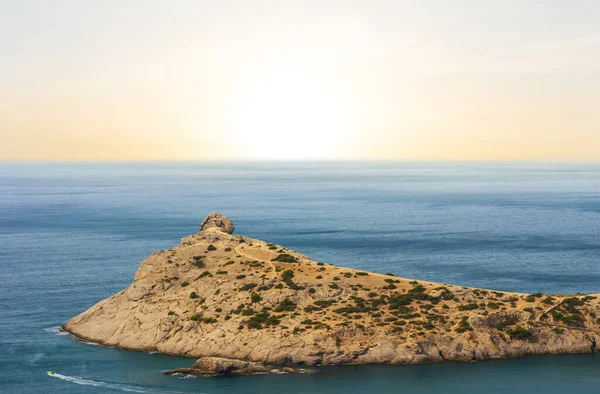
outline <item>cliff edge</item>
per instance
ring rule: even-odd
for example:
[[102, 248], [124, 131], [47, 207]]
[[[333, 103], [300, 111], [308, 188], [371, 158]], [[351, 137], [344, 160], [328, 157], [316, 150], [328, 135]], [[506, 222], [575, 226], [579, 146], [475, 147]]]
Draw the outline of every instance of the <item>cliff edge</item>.
[[80, 339], [121, 348], [193, 357], [214, 357], [274, 364], [320, 365], [355, 363], [418, 363], [451, 360], [465, 361], [504, 358], [530, 354], [598, 352], [600, 333], [600, 301], [597, 295], [559, 295], [525, 294], [479, 289], [407, 279], [316, 262], [297, 252], [278, 245], [233, 234], [233, 222], [218, 213], [211, 213], [202, 223], [200, 232], [182, 239], [181, 244], [169, 250], [158, 251], [142, 261], [131, 285], [70, 320], [62, 328]]

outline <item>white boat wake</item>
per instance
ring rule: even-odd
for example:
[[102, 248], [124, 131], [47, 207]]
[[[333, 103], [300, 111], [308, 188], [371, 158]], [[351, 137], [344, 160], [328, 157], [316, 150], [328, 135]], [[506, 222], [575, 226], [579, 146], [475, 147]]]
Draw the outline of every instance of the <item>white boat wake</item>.
[[48, 372], [48, 376], [56, 378], [76, 384], [90, 386], [99, 387], [111, 390], [138, 393], [157, 393], [180, 394], [184, 394], [183, 392], [171, 391], [166, 391], [163, 389], [154, 389], [111, 382], [99, 381], [78, 377], [63, 375], [58, 373]]

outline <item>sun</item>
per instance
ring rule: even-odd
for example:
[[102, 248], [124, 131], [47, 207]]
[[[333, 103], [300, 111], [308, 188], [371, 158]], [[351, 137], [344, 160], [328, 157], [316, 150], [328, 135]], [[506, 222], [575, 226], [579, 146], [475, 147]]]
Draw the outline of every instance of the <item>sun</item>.
[[334, 157], [341, 148], [352, 127], [352, 110], [348, 104], [348, 98], [343, 96], [340, 89], [336, 89], [332, 82], [304, 70], [294, 70], [284, 69], [274, 71], [241, 85], [232, 99], [232, 109], [230, 113], [233, 135], [242, 144], [245, 155], [254, 159], [282, 160], [325, 159]]

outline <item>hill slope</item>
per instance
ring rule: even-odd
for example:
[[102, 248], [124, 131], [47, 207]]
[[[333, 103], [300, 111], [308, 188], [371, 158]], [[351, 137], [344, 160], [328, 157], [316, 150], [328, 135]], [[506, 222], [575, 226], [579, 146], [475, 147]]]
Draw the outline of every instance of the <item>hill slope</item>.
[[596, 295], [574, 296], [511, 293], [470, 288], [413, 280], [319, 263], [284, 247], [233, 234], [233, 224], [225, 217], [213, 212], [203, 222], [199, 233], [183, 238], [180, 245], [169, 250], [156, 252], [142, 262], [131, 285], [67, 322], [62, 329], [81, 339], [123, 348], [195, 357], [211, 356], [279, 364], [414, 363], [448, 360], [468, 361], [547, 353], [588, 353], [598, 351], [597, 343], [600, 338], [600, 302]]

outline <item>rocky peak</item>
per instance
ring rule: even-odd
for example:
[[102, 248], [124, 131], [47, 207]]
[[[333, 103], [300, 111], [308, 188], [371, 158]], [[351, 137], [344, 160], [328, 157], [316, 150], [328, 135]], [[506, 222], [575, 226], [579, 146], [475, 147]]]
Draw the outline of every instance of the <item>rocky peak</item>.
[[200, 226], [200, 231], [204, 231], [213, 228], [225, 233], [232, 234], [234, 230], [234, 226], [231, 220], [217, 212], [212, 212], [203, 220]]

